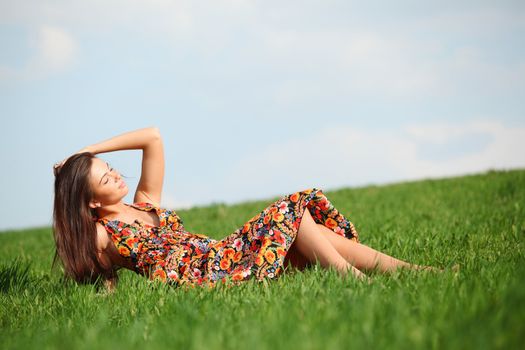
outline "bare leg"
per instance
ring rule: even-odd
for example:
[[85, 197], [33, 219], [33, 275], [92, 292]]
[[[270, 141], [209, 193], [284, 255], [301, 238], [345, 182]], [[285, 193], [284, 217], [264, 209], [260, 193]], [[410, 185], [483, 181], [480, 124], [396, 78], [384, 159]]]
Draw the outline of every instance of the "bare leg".
[[[331, 267], [336, 269], [342, 275], [346, 275], [349, 271], [355, 276], [361, 279], [367, 279], [366, 275], [353, 266], [342, 256], [339, 253], [320, 230], [311, 216], [308, 210], [305, 210], [295, 241], [290, 249], [294, 248], [293, 254], [298, 255], [310, 263], [314, 263], [318, 260], [323, 268], [327, 268]], [[293, 264], [295, 259], [287, 260]]]
[[395, 258], [380, 252], [360, 243], [350, 240], [337, 234], [322, 224], [316, 224], [327, 239], [338, 252], [342, 256], [350, 263], [360, 270], [367, 270], [378, 269], [382, 272], [386, 272], [393, 271], [400, 267], [418, 270], [427, 270], [442, 271], [442, 270], [429, 266], [424, 266], [412, 264]]

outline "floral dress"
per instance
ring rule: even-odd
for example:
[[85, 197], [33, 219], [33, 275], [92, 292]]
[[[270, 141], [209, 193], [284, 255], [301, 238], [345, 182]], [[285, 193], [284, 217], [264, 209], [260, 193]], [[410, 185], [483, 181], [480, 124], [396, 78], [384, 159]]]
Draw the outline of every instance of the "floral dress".
[[296, 238], [305, 208], [309, 210], [315, 222], [322, 224], [343, 237], [359, 242], [358, 234], [353, 224], [337, 210], [320, 189], [311, 188], [284, 196], [270, 205], [231, 234], [220, 240], [216, 240], [202, 234], [188, 232], [184, 227], [182, 220], [175, 211], [156, 207], [147, 202], [136, 203], [131, 206], [146, 211], [155, 211], [160, 221], [160, 226], [151, 226], [136, 219], [132, 225], [118, 220], [94, 219], [104, 225], [121, 256], [131, 260], [135, 272], [153, 280], [157, 279], [175, 286], [187, 285], [213, 286], [218, 282], [227, 280], [237, 283], [253, 278], [258, 280], [278, 278], [284, 268], [284, 259], [290, 247]]

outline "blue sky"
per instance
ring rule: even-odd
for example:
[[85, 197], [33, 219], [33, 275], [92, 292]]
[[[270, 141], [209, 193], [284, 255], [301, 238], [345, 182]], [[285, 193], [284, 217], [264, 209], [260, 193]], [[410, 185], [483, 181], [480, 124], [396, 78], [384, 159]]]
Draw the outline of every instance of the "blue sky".
[[[265, 199], [312, 187], [331, 189], [476, 173], [492, 169], [525, 168], [525, 44], [525, 5], [518, 1], [398, 1], [217, 1], [0, 1], [0, 93], [2, 185], [0, 230], [51, 225], [53, 190], [52, 164], [85, 146], [137, 128], [159, 126], [164, 140], [167, 165], [161, 205], [177, 209], [216, 202], [233, 203], [246, 200]], [[140, 173], [140, 151], [127, 151], [98, 155], [129, 177], [128, 186], [135, 189]], [[125, 201], [132, 201], [132, 190]]]

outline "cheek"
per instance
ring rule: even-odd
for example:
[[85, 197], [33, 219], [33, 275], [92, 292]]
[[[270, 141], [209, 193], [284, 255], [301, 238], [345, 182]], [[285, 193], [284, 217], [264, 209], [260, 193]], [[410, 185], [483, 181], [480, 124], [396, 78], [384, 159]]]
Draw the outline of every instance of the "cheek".
[[128, 190], [127, 187], [123, 189], [118, 189], [115, 185], [111, 186], [111, 184], [105, 184], [107, 185], [100, 186], [97, 189], [94, 193], [95, 193], [96, 198], [100, 198], [101, 200], [105, 199], [109, 201], [113, 200], [122, 196], [122, 191], [124, 190], [127, 194]]
[[93, 191], [94, 196], [97, 198], [101, 198], [101, 199], [106, 197], [111, 196], [112, 191], [111, 191], [109, 186], [105, 185], [99, 185], [101, 186], [96, 186], [96, 187]]
[[99, 198], [104, 196], [104, 192], [99, 188], [98, 187], [94, 188], [93, 189], [93, 186], [91, 190], [94, 198]]

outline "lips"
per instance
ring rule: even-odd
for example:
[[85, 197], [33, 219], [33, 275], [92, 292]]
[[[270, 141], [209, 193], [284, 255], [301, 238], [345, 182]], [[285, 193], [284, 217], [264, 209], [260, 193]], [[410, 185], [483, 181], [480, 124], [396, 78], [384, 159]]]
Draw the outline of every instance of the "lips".
[[121, 181], [121, 183], [118, 188], [120, 189], [121, 188], [125, 187], [126, 185], [124, 181]]

